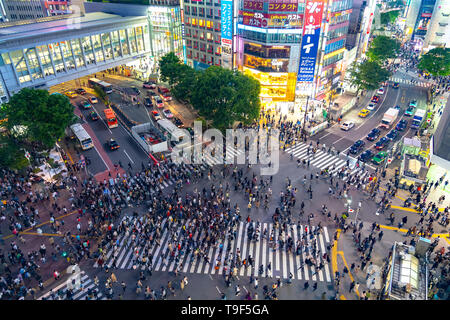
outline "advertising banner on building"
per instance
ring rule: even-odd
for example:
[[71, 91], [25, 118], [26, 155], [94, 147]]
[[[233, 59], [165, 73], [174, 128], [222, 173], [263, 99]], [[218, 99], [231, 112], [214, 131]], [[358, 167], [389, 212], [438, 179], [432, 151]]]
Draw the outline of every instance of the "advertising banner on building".
[[301, 46], [300, 59], [297, 81], [302, 82], [313, 82], [320, 35], [320, 29], [322, 20], [323, 6], [324, 5], [323, 0], [308, 0], [306, 3], [304, 21], [303, 34]]
[[297, 28], [300, 28], [302, 25], [302, 15], [298, 14], [270, 14], [254, 12], [241, 11], [239, 12], [243, 19], [242, 25], [245, 25], [264, 28], [269, 27]]
[[248, 0], [244, 0], [244, 9], [257, 10], [263, 10], [263, 6], [264, 2], [262, 0], [258, 1], [252, 0], [253, 1]]
[[233, 1], [231, 0], [222, 0], [221, 3], [221, 35], [222, 43], [226, 43], [230, 45], [232, 44], [232, 38], [233, 34], [232, 30], [233, 26]]
[[268, 8], [269, 12], [281, 12], [279, 11], [286, 12], [297, 12], [298, 6], [298, 4], [293, 2], [292, 0], [279, 0], [277, 1], [269, 1], [269, 3]]

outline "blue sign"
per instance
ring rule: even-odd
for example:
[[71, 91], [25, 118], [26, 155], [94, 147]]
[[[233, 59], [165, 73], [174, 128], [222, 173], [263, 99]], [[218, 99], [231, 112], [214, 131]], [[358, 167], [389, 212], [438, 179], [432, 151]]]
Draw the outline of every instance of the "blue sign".
[[225, 39], [232, 40], [233, 32], [232, 33], [233, 21], [233, 1], [231, 0], [222, 0], [221, 3], [221, 36], [222, 40]]
[[314, 74], [318, 49], [319, 40], [320, 34], [320, 27], [311, 32], [313, 34], [304, 34], [302, 38], [301, 49], [301, 54], [300, 59], [298, 76], [297, 81], [302, 82], [313, 82], [314, 78]]

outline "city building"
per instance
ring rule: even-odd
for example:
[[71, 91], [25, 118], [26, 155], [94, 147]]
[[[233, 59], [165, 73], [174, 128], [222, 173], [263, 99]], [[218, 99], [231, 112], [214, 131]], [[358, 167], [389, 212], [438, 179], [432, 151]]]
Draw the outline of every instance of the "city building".
[[238, 1], [226, 0], [182, 0], [184, 30], [183, 37], [186, 47], [186, 56], [187, 64], [197, 69], [205, 69], [212, 65], [221, 66], [230, 69], [234, 68], [232, 59], [233, 55], [233, 22], [234, 12], [237, 5]]
[[[118, 0], [113, 3], [95, 2], [85, 2], [85, 6], [86, 12], [105, 12], [118, 15], [135, 16], [147, 16], [149, 30], [150, 44], [150, 54], [147, 59], [147, 63], [129, 66], [135, 72], [142, 73], [139, 66], [143, 66], [145, 70], [150, 70], [152, 77], [156, 76], [158, 67], [157, 63], [159, 58], [170, 52], [174, 52], [182, 61], [186, 62], [184, 50], [185, 50], [182, 37], [183, 28], [182, 13], [179, 0], [151, 0], [127, 2]], [[123, 70], [128, 73], [132, 70]]]
[[5, 18], [3, 22], [9, 21], [13, 21], [37, 19], [47, 17], [58, 15], [74, 13], [80, 11], [71, 7], [73, 3], [78, 6], [82, 6], [83, 1], [61, 0], [1, 0]]
[[366, 51], [370, 37], [372, 29], [372, 25], [374, 18], [375, 9], [377, 4], [375, 0], [353, 0], [352, 13], [351, 11], [349, 22], [349, 27], [347, 35], [346, 46], [347, 50], [352, 50], [350, 49], [356, 48], [356, 57], [360, 57]]
[[443, 47], [450, 48], [450, 25], [449, 27], [450, 19], [450, 1], [446, 0], [436, 0], [432, 15], [424, 41], [424, 47], [428, 50], [432, 49], [436, 47]]
[[238, 19], [236, 48], [237, 52], [236, 61], [239, 70], [257, 79], [261, 85], [261, 92], [260, 96], [264, 107], [270, 106], [274, 102], [283, 101], [294, 102], [299, 65], [303, 22], [303, 15], [305, 8], [305, 1], [290, 0], [249, 1], [245, 0], [240, 2]]
[[430, 23], [436, 3], [440, 1], [437, 0], [411, 0], [406, 9], [405, 34], [407, 40], [413, 40], [415, 44], [415, 50], [422, 50], [424, 47], [424, 41], [428, 31], [430, 27]]
[[3, 102], [13, 94], [24, 87], [41, 88], [47, 88], [56, 84], [129, 63], [143, 63], [151, 52], [148, 22], [147, 16], [121, 16], [99, 12], [89, 13], [82, 16], [24, 25], [20, 24], [0, 29], [0, 92]]

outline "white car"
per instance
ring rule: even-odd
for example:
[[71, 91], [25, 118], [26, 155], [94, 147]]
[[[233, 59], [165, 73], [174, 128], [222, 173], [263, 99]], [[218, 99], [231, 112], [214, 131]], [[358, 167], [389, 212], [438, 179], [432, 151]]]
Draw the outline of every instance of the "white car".
[[163, 109], [163, 112], [167, 119], [168, 118], [173, 118], [173, 114], [172, 113], [169, 109], [165, 109], [164, 111]]
[[365, 108], [371, 111], [375, 109], [376, 108], [376, 104], [372, 103], [369, 103], [367, 107]]
[[380, 94], [381, 95], [385, 93], [385, 92], [384, 88], [379, 88], [377, 92], [377, 94]]
[[340, 128], [343, 130], [347, 131], [351, 129], [353, 126], [354, 128], [354, 122], [350, 121], [348, 121], [344, 122], [343, 124], [341, 124]]
[[89, 96], [89, 101], [93, 104], [94, 104], [98, 103], [98, 99], [96, 97], [92, 96], [90, 98]]

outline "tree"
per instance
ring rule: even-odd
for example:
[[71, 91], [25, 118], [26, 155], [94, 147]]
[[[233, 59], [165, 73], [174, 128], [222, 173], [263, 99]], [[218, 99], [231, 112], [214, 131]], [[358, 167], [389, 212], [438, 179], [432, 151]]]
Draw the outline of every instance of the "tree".
[[380, 35], [374, 38], [367, 53], [367, 55], [371, 61], [375, 61], [382, 62], [386, 61], [387, 59], [395, 57], [400, 48], [400, 43], [396, 40], [389, 37]]
[[450, 48], [442, 48], [438, 47], [431, 50], [425, 54], [421, 57], [418, 65], [418, 69], [429, 73], [434, 76], [446, 76], [450, 75]]
[[25, 88], [19, 92], [12, 96], [9, 102], [5, 107], [5, 111], [7, 118], [6, 126], [9, 132], [18, 132], [17, 128], [23, 128], [22, 135], [17, 137], [21, 143], [36, 145], [37, 149], [43, 150], [52, 148], [57, 140], [63, 136], [65, 128], [75, 121], [75, 117], [73, 112], [74, 108], [67, 97], [63, 95], [55, 94], [50, 95], [47, 90], [40, 90]]
[[379, 87], [381, 83], [389, 79], [391, 73], [386, 69], [380, 66], [376, 61], [371, 61], [367, 60], [363, 62], [358, 64], [354, 64], [351, 66], [349, 71], [351, 84], [358, 88], [358, 94], [361, 89], [369, 90], [373, 90]]
[[212, 120], [214, 127], [222, 131], [232, 126], [235, 121], [241, 121], [245, 124], [249, 124], [257, 119], [260, 109], [260, 101], [259, 99], [260, 85], [258, 81], [238, 72], [234, 72], [230, 70], [215, 66], [211, 66], [199, 74], [197, 81], [192, 93], [191, 102], [194, 108], [198, 110], [200, 115]]
[[179, 67], [181, 63], [180, 59], [176, 56], [174, 52], [169, 52], [169, 53], [160, 58], [159, 65], [159, 67], [161, 76], [161, 80], [165, 82], [169, 82], [170, 86], [177, 82], [177, 78], [179, 69]]
[[397, 18], [400, 14], [400, 10], [391, 10], [393, 11], [389, 11], [380, 13], [380, 22], [382, 25], [386, 25], [390, 23], [393, 24], [394, 24]]
[[196, 86], [198, 74], [193, 68], [184, 64], [177, 65], [177, 70], [176, 83], [173, 87], [172, 91], [171, 91], [175, 98], [179, 100], [187, 102], [191, 100], [192, 93], [195, 86]]
[[25, 157], [24, 152], [20, 147], [18, 143], [10, 136], [6, 134], [0, 134], [0, 167], [8, 168], [18, 170], [20, 170], [28, 166], [29, 162]]

